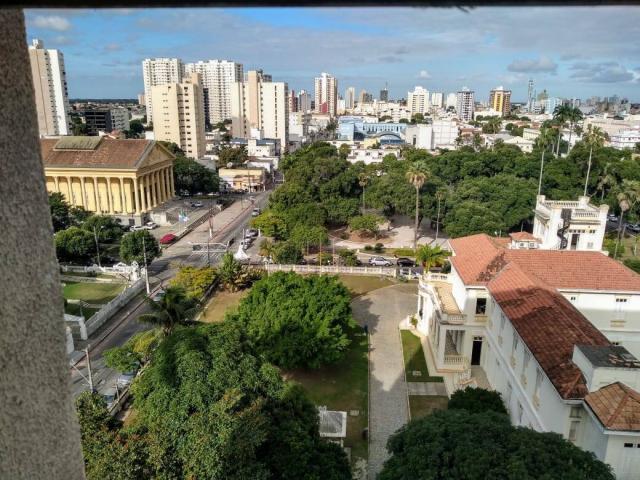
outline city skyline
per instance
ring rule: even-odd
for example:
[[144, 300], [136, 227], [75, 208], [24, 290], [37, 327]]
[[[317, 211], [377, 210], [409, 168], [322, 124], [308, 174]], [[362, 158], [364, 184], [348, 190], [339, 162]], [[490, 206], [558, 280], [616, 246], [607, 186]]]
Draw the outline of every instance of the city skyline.
[[348, 85], [378, 93], [388, 81], [390, 98], [402, 98], [417, 85], [432, 91], [454, 92], [466, 86], [475, 91], [478, 100], [488, 101], [489, 91], [499, 85], [512, 90], [514, 102], [526, 101], [527, 81], [532, 78], [538, 91], [545, 89], [553, 96], [582, 98], [617, 95], [640, 102], [640, 45], [628, 40], [640, 36], [640, 10], [635, 7], [541, 8], [479, 8], [466, 12], [456, 9], [371, 8], [315, 9], [292, 8], [112, 10], [42, 10], [26, 12], [28, 40], [41, 37], [49, 48], [59, 48], [65, 53], [70, 98], [133, 98], [143, 90], [141, 64], [144, 58], [177, 57], [186, 62], [213, 59], [229, 60], [242, 63], [245, 71], [259, 67], [271, 73], [276, 81], [288, 82], [290, 89], [313, 91], [314, 78], [325, 70], [338, 78], [340, 95]]

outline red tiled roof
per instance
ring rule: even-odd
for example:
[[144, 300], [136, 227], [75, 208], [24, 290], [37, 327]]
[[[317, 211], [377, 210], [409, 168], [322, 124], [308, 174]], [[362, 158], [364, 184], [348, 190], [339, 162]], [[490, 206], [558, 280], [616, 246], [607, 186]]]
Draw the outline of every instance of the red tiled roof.
[[152, 140], [138, 139], [115, 139], [107, 137], [103, 137], [95, 149], [76, 149], [55, 150], [55, 146], [59, 139], [40, 139], [44, 167], [102, 168], [135, 168], [148, 150], [156, 143]]
[[640, 394], [627, 386], [619, 382], [615, 382], [594, 392], [589, 393], [584, 400], [605, 428], [612, 430], [631, 431], [640, 431]]
[[523, 232], [517, 232], [511, 233], [510, 232], [509, 237], [515, 241], [534, 241], [539, 243], [541, 241], [535, 237], [530, 233], [525, 231], [521, 231]]
[[569, 399], [583, 398], [588, 392], [585, 380], [579, 368], [571, 361], [574, 345], [610, 345], [609, 340], [596, 328], [559, 293], [534, 276], [527, 274], [516, 262], [509, 262], [486, 286], [494, 299], [511, 322], [518, 334], [536, 359], [562, 398]]
[[506, 249], [499, 241], [485, 234], [479, 234], [450, 240], [450, 244], [455, 254], [451, 259], [452, 264], [466, 285], [485, 285], [505, 266], [510, 262], [515, 262], [529, 274], [534, 275], [548, 285], [558, 289], [632, 291], [640, 291], [640, 276], [623, 265], [598, 252], [577, 251]]

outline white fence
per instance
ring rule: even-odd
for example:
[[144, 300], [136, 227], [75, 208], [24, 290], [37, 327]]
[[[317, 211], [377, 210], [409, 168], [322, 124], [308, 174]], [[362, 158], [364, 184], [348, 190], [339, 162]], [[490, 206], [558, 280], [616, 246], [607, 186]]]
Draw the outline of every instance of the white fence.
[[292, 271], [298, 273], [315, 273], [364, 275], [375, 276], [384, 276], [397, 277], [397, 269], [393, 267], [353, 266], [307, 265], [293, 265], [271, 264], [267, 264], [263, 266], [267, 272], [283, 271], [288, 272]]
[[91, 266], [74, 266], [60, 265], [61, 271], [64, 273], [89, 273], [113, 275], [120, 275], [125, 277], [131, 281], [137, 280], [139, 277], [139, 265], [134, 261], [131, 266], [121, 262], [111, 267], [101, 267], [95, 264]]
[[144, 289], [145, 285], [144, 279], [141, 278], [135, 281], [130, 287], [126, 289], [119, 295], [113, 299], [100, 310], [93, 315], [90, 319], [86, 321], [86, 327], [87, 335], [91, 335], [108, 320], [120, 309], [125, 305], [136, 295]]

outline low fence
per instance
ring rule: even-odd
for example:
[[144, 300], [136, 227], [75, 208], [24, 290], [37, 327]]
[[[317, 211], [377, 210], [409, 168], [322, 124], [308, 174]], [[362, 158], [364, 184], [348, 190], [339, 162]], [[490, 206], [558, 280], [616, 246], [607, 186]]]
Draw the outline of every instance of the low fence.
[[272, 264], [265, 265], [256, 265], [256, 267], [263, 268], [269, 273], [278, 271], [302, 273], [317, 274], [321, 273], [334, 274], [343, 274], [360, 275], [397, 277], [398, 271], [395, 267], [354, 266], [309, 265], [294, 265]]
[[61, 274], [60, 278], [63, 282], [67, 281], [68, 282], [96, 283], [128, 283], [127, 278], [114, 276], [109, 278], [88, 277], [71, 275]]
[[86, 323], [87, 334], [90, 336], [135, 296], [145, 288], [145, 283], [144, 279], [140, 278], [132, 284], [129, 288], [125, 289], [122, 293], [113, 299], [91, 317]]
[[[60, 265], [61, 273], [88, 273], [112, 275], [119, 275], [125, 277], [130, 280], [137, 280], [139, 272], [139, 266], [134, 262], [131, 266], [121, 262], [110, 267], [102, 267], [95, 264], [90, 266], [82, 266]], [[86, 280], [93, 277], [82, 277], [84, 282]], [[90, 282], [93, 280], [87, 280]]]

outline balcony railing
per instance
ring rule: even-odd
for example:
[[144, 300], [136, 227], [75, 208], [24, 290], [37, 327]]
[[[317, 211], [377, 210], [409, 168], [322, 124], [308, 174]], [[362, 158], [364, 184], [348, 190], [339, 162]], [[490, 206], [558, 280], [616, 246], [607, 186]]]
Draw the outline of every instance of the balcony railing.
[[488, 315], [486, 314], [476, 314], [475, 317], [475, 322], [478, 323], [487, 323], [488, 317]]
[[465, 366], [468, 361], [466, 356], [457, 354], [444, 354], [443, 364], [447, 366]]
[[451, 283], [451, 278], [449, 274], [436, 273], [432, 272], [428, 272], [424, 274], [424, 280], [429, 281], [433, 281], [446, 282]]

